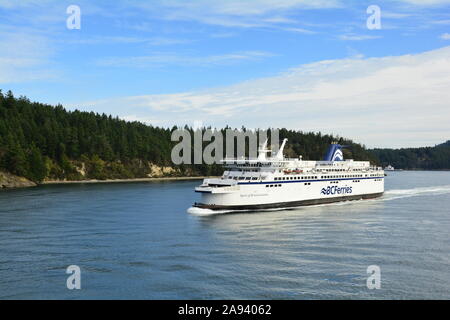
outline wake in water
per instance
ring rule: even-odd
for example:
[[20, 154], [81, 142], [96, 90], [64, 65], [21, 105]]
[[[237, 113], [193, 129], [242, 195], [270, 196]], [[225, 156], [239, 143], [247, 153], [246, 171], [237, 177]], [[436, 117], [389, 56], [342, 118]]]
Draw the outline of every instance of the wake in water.
[[266, 209], [244, 210], [214, 210], [202, 208], [195, 207], [191, 207], [186, 211], [190, 214], [198, 216], [207, 216], [224, 214], [229, 213], [238, 213], [259, 212], [268, 212], [273, 211], [290, 210], [295, 209], [295, 207], [279, 208]]
[[208, 216], [218, 214], [227, 213], [227, 211], [226, 210], [216, 211], [209, 209], [200, 208], [196, 207], [191, 207], [186, 211], [190, 214], [198, 216]]
[[411, 197], [418, 196], [435, 195], [450, 194], [450, 185], [445, 185], [443, 186], [423, 187], [419, 188], [407, 189], [401, 189], [387, 190], [381, 199], [386, 201]]
[[205, 216], [218, 215], [228, 213], [262, 212], [274, 211], [291, 210], [308, 207], [337, 206], [362, 203], [369, 201], [387, 201], [411, 197], [418, 196], [435, 195], [450, 194], [450, 184], [445, 186], [426, 187], [409, 189], [394, 189], [385, 191], [383, 196], [379, 198], [366, 200], [343, 201], [339, 202], [325, 204], [321, 204], [309, 206], [292, 207], [254, 210], [214, 210], [195, 207], [191, 207], [186, 211], [190, 214], [198, 216]]

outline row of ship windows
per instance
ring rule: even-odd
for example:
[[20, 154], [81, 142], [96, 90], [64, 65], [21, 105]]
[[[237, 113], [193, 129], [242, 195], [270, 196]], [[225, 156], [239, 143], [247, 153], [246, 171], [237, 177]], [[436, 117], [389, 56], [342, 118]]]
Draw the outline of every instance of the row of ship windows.
[[[339, 181], [331, 181], [330, 184], [339, 184]], [[353, 180], [352, 182], [356, 183], [360, 182], [360, 180]], [[381, 181], [381, 179], [375, 179], [376, 182], [378, 180]]]
[[293, 177], [275, 177], [274, 180], [309, 180], [318, 179], [318, 177], [316, 176], [301, 177], [295, 176], [291, 176]]
[[[324, 176], [320, 177], [316, 176], [298, 177], [299, 176], [285, 177], [275, 177], [274, 179], [275, 181], [286, 180], [307, 180], [324, 179], [331, 179], [350, 178], [355, 178], [364, 177], [364, 175], [335, 175], [331, 176]], [[370, 177], [374, 177], [378, 175], [372, 175], [372, 174], [368, 176]]]
[[[280, 184], [268, 184], [267, 183], [266, 188], [278, 187], [282, 187], [282, 185]], [[306, 183], [303, 185], [311, 185], [311, 183]]]
[[[320, 168], [318, 169], [323, 171], [330, 172], [343, 172], [348, 170], [346, 169], [322, 169]], [[361, 171], [364, 169], [354, 169], [356, 168], [352, 169], [354, 171]]]
[[[229, 176], [231, 177], [227, 177], [230, 179], [239, 180], [243, 181], [241, 180], [246, 180], [248, 181], [253, 180], [257, 180], [260, 178], [256, 177], [247, 177]], [[226, 177], [225, 175], [225, 178], [228, 178]]]
[[[321, 176], [323, 177], [313, 176], [301, 177], [297, 176], [287, 177], [275, 177], [274, 180], [276, 181], [297, 180], [307, 180], [328, 179], [335, 179], [350, 178], [354, 178], [365, 177], [362, 175], [345, 175], [341, 176], [337, 175], [336, 176], [332, 175], [334, 176]], [[248, 181], [252, 180], [254, 181], [260, 179], [257, 177], [243, 177], [233, 176], [235, 177], [230, 176], [229, 178], [231, 179], [243, 181], [245, 180]], [[367, 176], [370, 177], [374, 177], [379, 176], [375, 174], [371, 174]]]

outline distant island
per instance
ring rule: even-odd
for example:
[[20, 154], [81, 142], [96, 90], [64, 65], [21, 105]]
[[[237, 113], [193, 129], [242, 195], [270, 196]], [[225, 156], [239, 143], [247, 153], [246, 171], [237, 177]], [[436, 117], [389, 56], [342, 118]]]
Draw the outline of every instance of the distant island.
[[[0, 172], [0, 187], [15, 184], [3, 182], [21, 179], [17, 186], [24, 186], [26, 179], [30, 185], [47, 181], [77, 181], [94, 180], [137, 179], [147, 178], [212, 176], [222, 174], [222, 168], [218, 165], [174, 165], [171, 160], [171, 151], [176, 143], [171, 141], [171, 132], [178, 127], [165, 128], [148, 125], [138, 122], [130, 122], [108, 115], [91, 112], [69, 111], [60, 105], [54, 106], [31, 101], [25, 97], [15, 97], [10, 90], [4, 95], [0, 89]], [[280, 129], [280, 139], [289, 138], [289, 144], [285, 151], [287, 156], [296, 157], [301, 154], [305, 160], [322, 158], [328, 145], [334, 141], [351, 147], [344, 150], [344, 156], [358, 160], [369, 160], [375, 164], [391, 164], [398, 168], [450, 169], [450, 142], [431, 148], [405, 149], [396, 150], [386, 149], [369, 150], [362, 145], [341, 137], [319, 133]], [[186, 130], [194, 131], [192, 128], [185, 126]]]

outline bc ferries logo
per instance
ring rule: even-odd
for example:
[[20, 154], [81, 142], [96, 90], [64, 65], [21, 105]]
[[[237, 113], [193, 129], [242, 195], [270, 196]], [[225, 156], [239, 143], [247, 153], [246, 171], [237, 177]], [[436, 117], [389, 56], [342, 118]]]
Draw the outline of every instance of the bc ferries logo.
[[344, 148], [347, 146], [342, 146], [336, 143], [334, 143], [330, 145], [324, 158], [325, 161], [343, 161], [344, 159], [342, 148]]
[[326, 188], [322, 188], [321, 193], [321, 194], [326, 195], [345, 194], [351, 194], [352, 192], [352, 187], [342, 187], [334, 186], [330, 186]]
[[332, 161], [343, 161], [343, 155], [342, 150], [338, 149], [337, 149], [334, 154], [332, 158]]

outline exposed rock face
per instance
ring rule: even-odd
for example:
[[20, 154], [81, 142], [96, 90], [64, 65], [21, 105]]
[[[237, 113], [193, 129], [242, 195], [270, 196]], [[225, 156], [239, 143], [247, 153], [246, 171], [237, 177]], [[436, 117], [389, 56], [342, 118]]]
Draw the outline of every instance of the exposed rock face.
[[32, 187], [37, 185], [33, 182], [23, 177], [21, 177], [5, 172], [0, 171], [0, 189], [7, 188], [11, 188]]
[[166, 167], [158, 166], [154, 164], [150, 164], [150, 173], [146, 176], [151, 177], [161, 177], [173, 175], [177, 173], [179, 172], [175, 169], [171, 167]]

